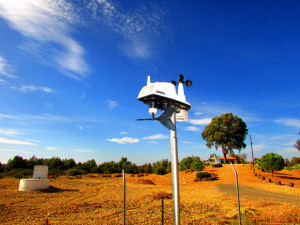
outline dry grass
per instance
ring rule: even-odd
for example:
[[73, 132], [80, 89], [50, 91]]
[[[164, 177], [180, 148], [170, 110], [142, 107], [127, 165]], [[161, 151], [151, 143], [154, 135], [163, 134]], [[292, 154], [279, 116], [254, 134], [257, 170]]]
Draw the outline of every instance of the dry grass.
[[[4, 178], [0, 180], [0, 224], [47, 224], [73, 224], [123, 224], [123, 205], [122, 198], [123, 194], [122, 177], [109, 177], [90, 175], [81, 177], [81, 179], [67, 179], [67, 177], [59, 177], [50, 181], [51, 188], [44, 192], [17, 192], [19, 179]], [[180, 182], [181, 224], [236, 224], [238, 220], [237, 203], [235, 195], [226, 194], [225, 190], [220, 190], [219, 185], [226, 185], [230, 186], [235, 184], [235, 178], [231, 166], [230, 165], [220, 168], [207, 168], [208, 172], [216, 173], [220, 179], [216, 181], [194, 182], [196, 172], [180, 173]], [[279, 186], [254, 177], [249, 165], [236, 165], [239, 176], [239, 185], [253, 188], [270, 193], [274, 193], [274, 198], [269, 199], [264, 197], [246, 196], [241, 193], [241, 205], [242, 221], [251, 224], [270, 224], [274, 223], [291, 224], [300, 224], [300, 203], [283, 201], [281, 197], [275, 198], [279, 194], [292, 196], [300, 201], [300, 182], [298, 173], [283, 171], [279, 174], [273, 175], [284, 182], [291, 181], [295, 183], [295, 187]], [[165, 224], [172, 224], [171, 173], [163, 176], [153, 175], [148, 175], [147, 180], [152, 182], [156, 185], [142, 185], [137, 182], [142, 179], [137, 176], [133, 177], [126, 175], [126, 220], [127, 224], [161, 224], [161, 198], [164, 197]]]

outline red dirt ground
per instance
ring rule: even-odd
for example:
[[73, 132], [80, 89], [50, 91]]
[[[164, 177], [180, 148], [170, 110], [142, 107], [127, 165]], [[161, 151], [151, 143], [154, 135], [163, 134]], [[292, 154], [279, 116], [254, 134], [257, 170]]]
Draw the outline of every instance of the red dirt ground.
[[[122, 177], [105, 177], [97, 175], [89, 175], [85, 176], [51, 178], [49, 191], [42, 192], [18, 192], [19, 179], [6, 178], [0, 179], [0, 224], [123, 224], [123, 194]], [[256, 170], [257, 173], [269, 177], [273, 180], [280, 180], [284, 184], [292, 181], [296, 187], [289, 187], [285, 185], [279, 186], [260, 179], [254, 176], [249, 165], [235, 165], [239, 176], [242, 221], [251, 224], [269, 224], [273, 223], [292, 224], [300, 224], [300, 171], [282, 171], [273, 177], [269, 174]], [[206, 171], [216, 173], [220, 179], [213, 181], [194, 182], [197, 172], [180, 172], [179, 176], [180, 182], [180, 192], [181, 224], [236, 224], [238, 220], [237, 203], [235, 192], [235, 176], [230, 164], [220, 168], [207, 167]], [[128, 174], [126, 178], [126, 224], [161, 224], [161, 196], [164, 196], [164, 224], [172, 224], [172, 202], [170, 198], [172, 191], [171, 173], [163, 176], [155, 175], [150, 175], [142, 177], [133, 177]], [[152, 181], [155, 185], [138, 184], [139, 179]]]

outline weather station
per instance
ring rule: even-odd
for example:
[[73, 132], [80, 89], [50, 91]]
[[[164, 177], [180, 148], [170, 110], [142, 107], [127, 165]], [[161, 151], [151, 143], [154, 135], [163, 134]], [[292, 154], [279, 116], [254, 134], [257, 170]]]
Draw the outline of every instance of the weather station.
[[[186, 100], [184, 92], [184, 83], [188, 87], [192, 87], [192, 81], [188, 80], [184, 81], [184, 76], [180, 73], [178, 82], [174, 81], [168, 82], [159, 82], [151, 83], [150, 76], [148, 76], [147, 85], [143, 87], [138, 96], [138, 100], [144, 103], [149, 106], [149, 112], [152, 116], [152, 118], [146, 119], [137, 119], [138, 121], [151, 120], [157, 121], [161, 122], [164, 126], [170, 130], [171, 156], [172, 187], [173, 213], [173, 224], [180, 225], [180, 210], [179, 187], [178, 162], [178, 153], [177, 136], [176, 121], [188, 121], [188, 110], [192, 107]], [[155, 118], [158, 109], [164, 111], [161, 115]], [[176, 86], [178, 83], [178, 90], [176, 93]]]

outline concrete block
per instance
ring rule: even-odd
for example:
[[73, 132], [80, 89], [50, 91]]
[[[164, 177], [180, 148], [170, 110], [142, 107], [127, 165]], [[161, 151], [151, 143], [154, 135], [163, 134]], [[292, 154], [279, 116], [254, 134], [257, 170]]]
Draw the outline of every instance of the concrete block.
[[48, 175], [48, 166], [46, 165], [35, 165], [34, 168], [33, 175], [33, 179], [47, 179]]

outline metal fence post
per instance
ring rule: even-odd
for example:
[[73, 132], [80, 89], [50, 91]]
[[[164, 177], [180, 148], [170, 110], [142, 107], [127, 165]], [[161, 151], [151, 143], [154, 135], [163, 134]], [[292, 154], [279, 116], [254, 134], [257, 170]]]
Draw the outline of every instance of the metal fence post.
[[164, 198], [162, 197], [161, 205], [162, 207], [162, 225], [164, 225]]
[[238, 177], [237, 173], [235, 169], [235, 168], [231, 162], [231, 165], [235, 173], [236, 181], [237, 196], [238, 204], [239, 221], [239, 224], [241, 225], [241, 220], [240, 205], [239, 192]]
[[124, 169], [122, 170], [123, 176], [123, 224], [125, 225], [126, 223], [126, 188], [125, 184], [126, 186], [125, 179], [125, 173]]

